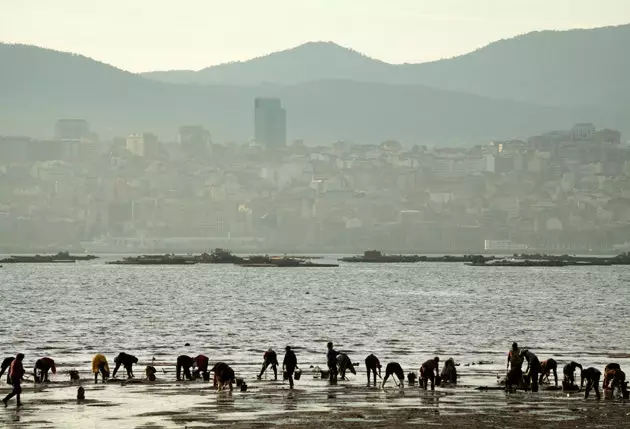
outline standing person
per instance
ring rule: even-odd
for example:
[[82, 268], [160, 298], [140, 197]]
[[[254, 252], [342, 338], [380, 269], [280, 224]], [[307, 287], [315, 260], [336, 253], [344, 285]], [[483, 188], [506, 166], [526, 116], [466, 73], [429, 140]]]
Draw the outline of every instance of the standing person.
[[48, 372], [50, 371], [54, 374], [56, 374], [56, 368], [54, 360], [48, 357], [44, 357], [36, 361], [33, 372], [34, 378], [34, 382], [41, 382], [39, 383], [49, 382], [48, 376]]
[[423, 363], [420, 369], [420, 375], [421, 381], [425, 390], [427, 389], [429, 379], [431, 382], [431, 390], [434, 390], [435, 384], [435, 377], [439, 375], [439, 357], [434, 358]]
[[337, 357], [339, 354], [333, 347], [333, 342], [327, 342], [327, 364], [329, 371], [329, 378], [330, 382], [337, 382]]
[[295, 354], [292, 350], [290, 346], [286, 346], [284, 359], [283, 362], [283, 370], [287, 373], [290, 386], [290, 389], [293, 389], [294, 386], [293, 375], [297, 366], [297, 359]]
[[563, 388], [571, 390], [575, 388], [575, 374], [576, 368], [580, 368], [580, 372], [584, 369], [582, 367], [578, 362], [572, 361], [563, 367], [563, 373], [564, 377]]
[[117, 372], [121, 365], [125, 368], [128, 378], [133, 378], [133, 364], [139, 363], [137, 357], [121, 352], [115, 359], [114, 361], [116, 365], [113, 372], [112, 377], [115, 377]]
[[517, 343], [514, 342], [511, 349], [508, 354], [506, 371], [507, 371], [505, 387], [506, 387], [506, 390], [510, 390], [512, 385], [516, 385], [518, 386], [522, 385], [522, 381], [523, 377], [522, 368], [523, 359], [521, 355], [520, 350]]
[[379, 359], [373, 354], [371, 354], [365, 358], [365, 363], [367, 375], [367, 379], [368, 387], [370, 384], [370, 373], [374, 374], [373, 375], [374, 384], [376, 385], [377, 370], [378, 368], [378, 376], [381, 377], [381, 365]]
[[394, 374], [398, 378], [401, 388], [404, 388], [404, 373], [402, 368], [399, 363], [395, 362], [389, 362], [386, 367], [386, 374], [383, 380], [382, 385], [384, 389], [386, 382], [391, 375], [393, 379]]
[[95, 354], [92, 360], [92, 371], [94, 375], [94, 383], [97, 384], [98, 382], [98, 376], [100, 372], [102, 379], [102, 383], [105, 383], [109, 376], [110, 371], [106, 357], [102, 354]]
[[528, 365], [527, 364], [526, 374], [530, 384], [532, 392], [538, 392], [538, 377], [541, 370], [541, 365], [539, 360], [537, 356], [528, 350], [523, 350], [520, 355], [527, 361]]
[[264, 360], [262, 368], [257, 378], [261, 379], [268, 366], [271, 365], [274, 375], [274, 380], [277, 380], [277, 368], [278, 364], [277, 355], [275, 351], [270, 347], [263, 355]]
[[176, 377], [177, 381], [181, 381], [182, 368], [184, 377], [188, 380], [192, 380], [191, 369], [194, 365], [195, 361], [192, 357], [185, 355], [181, 355], [177, 358], [176, 365]]
[[21, 383], [25, 374], [24, 370], [23, 365], [24, 354], [19, 353], [12, 362], [9, 370], [9, 374], [13, 388], [11, 393], [10, 393], [2, 400], [6, 408], [8, 405], [8, 401], [14, 396], [16, 396], [17, 402], [17, 407], [22, 406], [21, 397]]
[[557, 362], [553, 358], [549, 358], [541, 363], [541, 371], [539, 380], [539, 384], [542, 384], [545, 378], [549, 383], [549, 379], [551, 372], [553, 372], [555, 384], [556, 388], [558, 385], [557, 366]]
[[598, 387], [601, 375], [601, 372], [595, 368], [590, 367], [585, 370], [581, 372], [581, 387], [584, 387], [584, 382], [586, 379], [587, 383], [584, 398], [587, 399], [592, 388], [594, 388], [596, 394], [597, 400], [601, 399], [600, 391]]
[[[0, 378], [1, 378], [5, 371], [9, 369], [11, 364], [15, 358], [16, 357], [10, 356], [12, 357], [8, 357], [3, 360], [0, 369]], [[7, 384], [11, 384], [10, 375], [10, 371], [8, 371], [7, 374]]]
[[201, 374], [204, 381], [208, 381], [209, 379], [208, 369], [209, 363], [209, 358], [202, 354], [200, 354], [194, 358], [196, 368], [200, 373]]

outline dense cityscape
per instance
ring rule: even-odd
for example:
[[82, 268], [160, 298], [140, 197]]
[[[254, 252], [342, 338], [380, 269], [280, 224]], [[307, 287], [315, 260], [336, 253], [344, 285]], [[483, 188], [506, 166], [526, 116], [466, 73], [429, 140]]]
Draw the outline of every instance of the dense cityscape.
[[146, 129], [108, 141], [100, 141], [87, 119], [61, 119], [51, 126], [51, 140], [9, 136], [0, 136], [0, 253], [63, 250], [98, 252], [197, 252], [219, 247], [240, 251], [353, 253], [375, 248], [389, 252], [447, 253], [519, 251], [620, 252], [630, 247], [624, 238], [630, 236], [630, 150], [619, 132], [584, 123], [521, 140], [494, 141], [466, 148], [410, 146], [394, 138], [375, 145], [347, 141], [323, 142], [316, 146], [297, 139], [287, 143], [287, 115], [279, 99], [253, 99], [255, 135], [249, 142], [225, 143], [212, 141], [212, 131], [201, 126], [181, 125], [177, 141], [164, 141]]

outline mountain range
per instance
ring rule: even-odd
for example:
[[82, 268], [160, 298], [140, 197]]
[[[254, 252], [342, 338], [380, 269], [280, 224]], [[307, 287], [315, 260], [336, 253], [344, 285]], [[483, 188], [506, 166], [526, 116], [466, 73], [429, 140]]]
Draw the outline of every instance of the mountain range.
[[217, 141], [245, 141], [253, 136], [253, 99], [258, 96], [279, 96], [287, 110], [289, 138], [302, 138], [308, 143], [327, 143], [340, 139], [371, 143], [394, 138], [409, 144], [422, 143], [450, 144], [483, 142], [493, 138], [524, 137], [547, 130], [568, 127], [574, 122], [591, 121], [602, 127], [612, 127], [627, 132], [630, 113], [630, 56], [623, 53], [630, 40], [630, 25], [585, 30], [535, 32], [494, 43], [466, 55], [430, 63], [393, 65], [376, 60], [332, 43], [315, 42], [248, 61], [220, 65], [197, 71], [174, 71], [133, 74], [83, 56], [24, 45], [0, 44], [0, 134], [19, 134], [50, 137], [56, 119], [63, 117], [87, 118], [95, 131], [106, 137], [141, 131], [153, 131], [166, 140], [173, 138], [181, 124], [198, 124], [206, 126]]

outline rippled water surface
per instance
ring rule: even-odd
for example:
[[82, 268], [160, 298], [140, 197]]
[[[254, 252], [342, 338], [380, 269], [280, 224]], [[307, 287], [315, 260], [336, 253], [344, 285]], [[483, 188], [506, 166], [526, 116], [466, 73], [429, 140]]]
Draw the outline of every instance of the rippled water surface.
[[[342, 265], [338, 268], [246, 268], [229, 265], [163, 266], [113, 266], [100, 261], [71, 264], [17, 264], [0, 267], [0, 292], [3, 304], [0, 314], [0, 351], [5, 357], [23, 351], [29, 368], [38, 357], [51, 356], [61, 367], [76, 368], [88, 373], [91, 354], [105, 353], [111, 361], [120, 350], [136, 355], [143, 366], [154, 357], [160, 366], [173, 366], [177, 355], [204, 353], [213, 361], [223, 360], [232, 363], [239, 374], [250, 378], [258, 369], [265, 349], [273, 345], [281, 358], [285, 344], [295, 347], [301, 366], [325, 365], [326, 341], [334, 341], [336, 348], [347, 352], [354, 361], [362, 362], [366, 355], [375, 352], [382, 362], [399, 361], [405, 370], [418, 369], [420, 363], [436, 354], [444, 358], [453, 357], [462, 364], [460, 371], [473, 384], [484, 383], [483, 377], [493, 377], [505, 364], [506, 353], [513, 340], [532, 350], [542, 359], [553, 356], [559, 361], [574, 359], [588, 365], [604, 366], [608, 361], [630, 362], [630, 332], [627, 324], [630, 300], [630, 267], [505, 268], [482, 268], [453, 264]], [[464, 366], [481, 360], [494, 362], [483, 366]]]

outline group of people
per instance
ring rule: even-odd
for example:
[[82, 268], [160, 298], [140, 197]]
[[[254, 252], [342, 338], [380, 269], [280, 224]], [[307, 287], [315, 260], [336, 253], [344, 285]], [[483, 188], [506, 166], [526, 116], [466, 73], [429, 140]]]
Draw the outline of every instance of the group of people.
[[[507, 355], [507, 375], [505, 381], [505, 390], [510, 390], [515, 386], [537, 392], [540, 384], [545, 381], [549, 382], [550, 376], [553, 372], [555, 386], [558, 387], [557, 362], [552, 358], [545, 360], [541, 362], [535, 354], [528, 350], [520, 350], [516, 341]], [[563, 366], [563, 389], [567, 391], [574, 391], [579, 389], [575, 382], [575, 373], [579, 367], [581, 381], [580, 388], [583, 388], [586, 381], [585, 400], [589, 396], [591, 389], [595, 391], [597, 399], [601, 398], [599, 384], [602, 374], [597, 368], [589, 367], [585, 369], [578, 362], [572, 361]], [[604, 370], [603, 390], [619, 388], [625, 399], [629, 396], [625, 374], [617, 363], [609, 363]], [[523, 373], [522, 366], [526, 360], [527, 368]]]
[[[507, 374], [505, 380], [505, 390], [511, 390], [516, 387], [537, 392], [539, 384], [549, 380], [552, 373], [558, 387], [557, 362], [551, 358], [541, 362], [535, 354], [528, 350], [520, 350], [517, 343], [513, 343], [507, 359]], [[204, 381], [209, 381], [209, 372], [214, 373], [213, 386], [220, 390], [228, 385], [231, 391], [236, 380], [234, 371], [227, 363], [219, 362], [209, 369], [209, 358], [202, 354], [195, 356], [181, 355], [176, 360], [176, 378], [179, 382], [183, 378], [190, 380], [202, 377]], [[439, 357], [435, 357], [421, 364], [419, 375], [419, 387], [427, 389], [430, 383], [431, 391], [439, 384], [456, 384], [458, 379], [455, 361], [451, 358], [445, 361], [441, 374], [439, 370]], [[581, 376], [581, 389], [586, 381], [585, 400], [589, 395], [590, 391], [594, 389], [598, 399], [602, 398], [598, 387], [602, 372], [593, 367], [584, 369], [578, 362], [570, 362], [563, 367], [563, 390], [579, 390], [575, 383], [575, 372], [579, 367]], [[0, 370], [0, 379], [7, 370], [7, 383], [12, 385], [13, 389], [3, 400], [5, 407], [14, 395], [17, 400], [17, 407], [21, 406], [21, 384], [26, 373], [23, 366], [24, 354], [20, 353], [13, 357], [8, 357], [3, 360]], [[386, 365], [385, 378], [381, 377], [381, 363], [373, 353], [364, 358], [368, 385], [372, 382], [376, 385], [378, 374], [384, 388], [390, 376], [399, 387], [404, 387], [405, 374], [399, 362], [391, 362]], [[347, 354], [335, 350], [331, 341], [327, 345], [327, 361], [328, 371], [321, 371], [321, 377], [329, 379], [334, 384], [339, 378], [346, 379], [346, 371], [356, 374], [355, 365]], [[619, 388], [626, 399], [628, 395], [625, 374], [617, 363], [610, 363], [604, 370], [603, 389]], [[299, 379], [296, 353], [287, 345], [282, 366], [284, 379], [288, 380], [290, 389], [294, 389], [294, 378]], [[47, 356], [34, 362], [33, 377], [35, 382], [49, 382], [48, 372], [56, 373], [55, 361]], [[94, 375], [94, 382], [97, 383], [100, 374], [103, 384], [110, 378], [110, 370], [107, 359], [103, 354], [96, 354], [92, 360], [92, 371]], [[128, 378], [134, 378], [133, 365], [138, 363], [138, 357], [122, 352], [114, 360], [115, 366], [112, 374], [114, 378], [121, 366], [125, 369]], [[276, 381], [278, 376], [277, 369], [279, 364], [276, 352], [270, 347], [264, 354], [262, 368], [257, 378], [261, 379], [267, 369], [271, 367]], [[156, 380], [156, 369], [154, 365], [148, 365], [145, 370], [145, 377], [151, 381]], [[416, 373], [408, 372], [407, 377], [408, 384], [415, 384]], [[79, 376], [77, 371], [70, 371], [71, 380], [78, 380]], [[523, 372], [522, 365], [526, 360], [528, 368]]]

